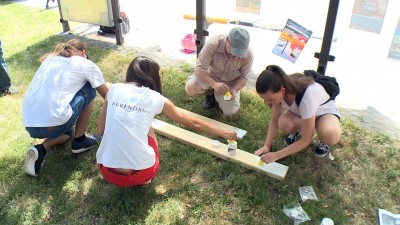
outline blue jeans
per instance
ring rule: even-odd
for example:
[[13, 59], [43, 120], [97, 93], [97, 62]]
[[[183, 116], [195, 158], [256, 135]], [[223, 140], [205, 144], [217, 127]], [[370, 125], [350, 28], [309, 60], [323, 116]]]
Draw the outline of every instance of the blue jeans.
[[65, 124], [53, 127], [27, 127], [25, 128], [28, 132], [32, 138], [37, 138], [41, 139], [46, 138], [50, 138], [54, 139], [64, 134], [68, 135], [72, 137], [73, 135], [73, 127], [78, 119], [80, 114], [95, 97], [96, 95], [96, 89], [92, 88], [90, 83], [88, 81], [76, 94], [69, 104], [71, 106], [73, 113], [71, 117]]
[[11, 84], [11, 82], [8, 71], [7, 66], [5, 59], [3, 55], [2, 45], [0, 39], [0, 92], [4, 91], [10, 88]]

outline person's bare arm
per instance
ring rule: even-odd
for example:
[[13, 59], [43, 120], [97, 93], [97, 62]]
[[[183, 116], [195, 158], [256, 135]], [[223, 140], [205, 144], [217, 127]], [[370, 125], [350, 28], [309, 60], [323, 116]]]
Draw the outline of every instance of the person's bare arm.
[[310, 118], [305, 120], [303, 120], [301, 130], [301, 138], [297, 141], [290, 145], [276, 152], [270, 152], [265, 154], [261, 156], [261, 159], [265, 162], [270, 163], [301, 151], [307, 148], [310, 144], [312, 140], [312, 137], [315, 125], [315, 115]]
[[215, 90], [215, 92], [221, 95], [225, 94], [229, 89], [229, 88], [226, 84], [219, 82], [217, 82], [213, 79], [212, 78], [208, 72], [203, 69], [199, 68], [198, 68], [196, 69], [195, 70], [195, 74], [199, 80], [205, 83]]
[[254, 153], [257, 155], [262, 155], [270, 151], [272, 144], [273, 141], [276, 137], [279, 130], [278, 123], [279, 118], [282, 113], [282, 108], [280, 104], [274, 104], [276, 105], [272, 105], [271, 112], [272, 116], [270, 121], [267, 134], [266, 139], [263, 146]]
[[105, 98], [102, 109], [99, 115], [97, 130], [100, 135], [102, 135], [104, 134], [106, 119], [107, 109], [107, 105], [108, 103], [107, 98]]
[[108, 84], [104, 84], [102, 85], [101, 85], [95, 89], [99, 92], [98, 93], [103, 97], [104, 100], [108, 92], [109, 88], [107, 85]]
[[237, 136], [236, 132], [232, 130], [225, 130], [208, 123], [199, 119], [190, 116], [184, 113], [178, 108], [169, 100], [165, 98], [165, 100], [164, 107], [162, 112], [168, 116], [168, 117], [176, 122], [184, 125], [185, 126], [203, 133], [208, 133], [216, 135], [229, 140], [234, 140], [238, 137]]
[[231, 90], [229, 90], [232, 96], [232, 100], [235, 97], [237, 92], [239, 92], [246, 84], [247, 82], [248, 81], [242, 78], [238, 78], [232, 88], [229, 89]]

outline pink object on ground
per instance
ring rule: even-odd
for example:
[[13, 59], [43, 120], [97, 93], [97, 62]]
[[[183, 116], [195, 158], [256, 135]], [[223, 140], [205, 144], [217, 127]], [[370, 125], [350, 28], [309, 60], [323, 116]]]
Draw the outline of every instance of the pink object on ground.
[[184, 52], [188, 54], [192, 53], [196, 51], [196, 41], [197, 35], [195, 34], [188, 34], [182, 39], [181, 44], [184, 49]]

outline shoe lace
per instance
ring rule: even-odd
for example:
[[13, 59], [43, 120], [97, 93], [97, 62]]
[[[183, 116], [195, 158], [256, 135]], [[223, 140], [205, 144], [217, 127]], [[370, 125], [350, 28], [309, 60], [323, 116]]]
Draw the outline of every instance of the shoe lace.
[[319, 149], [325, 152], [329, 151], [329, 146], [323, 143], [320, 143], [318, 147]]
[[287, 137], [290, 141], [296, 141], [297, 139], [297, 133], [292, 134], [291, 132]]

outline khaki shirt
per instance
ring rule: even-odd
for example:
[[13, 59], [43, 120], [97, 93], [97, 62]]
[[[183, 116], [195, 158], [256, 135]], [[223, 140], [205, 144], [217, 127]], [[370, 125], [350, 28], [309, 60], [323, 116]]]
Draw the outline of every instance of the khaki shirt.
[[247, 80], [252, 66], [253, 60], [253, 54], [250, 48], [248, 49], [248, 53], [246, 57], [240, 58], [230, 58], [229, 54], [227, 53], [226, 49], [227, 35], [219, 35], [210, 38], [202, 49], [198, 57], [196, 64], [196, 69], [206, 70], [216, 82], [220, 82], [224, 83], [229, 86], [234, 85], [235, 81], [240, 78]]

